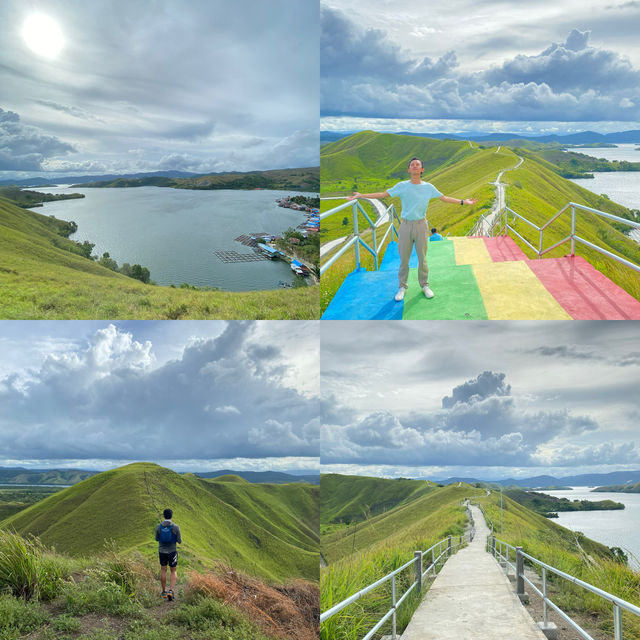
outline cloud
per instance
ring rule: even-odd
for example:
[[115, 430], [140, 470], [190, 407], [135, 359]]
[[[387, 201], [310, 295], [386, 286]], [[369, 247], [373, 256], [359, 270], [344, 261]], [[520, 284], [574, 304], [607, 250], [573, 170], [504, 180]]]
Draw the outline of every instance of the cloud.
[[351, 418], [324, 425], [321, 446], [322, 462], [327, 464], [365, 462], [369, 464], [428, 465], [446, 464], [455, 465], [507, 465], [530, 466], [536, 464], [536, 454], [544, 445], [560, 437], [570, 437], [597, 430], [599, 425], [592, 417], [575, 415], [565, 409], [536, 411], [527, 410], [511, 393], [511, 386], [505, 382], [505, 374], [485, 371], [478, 376], [455, 387], [451, 394], [442, 398], [442, 411], [422, 412], [413, 411], [403, 417], [386, 411], [371, 412], [358, 419]]
[[322, 50], [321, 112], [323, 116], [393, 117], [398, 118], [441, 118], [534, 121], [635, 121], [635, 106], [640, 100], [640, 72], [620, 53], [589, 45], [590, 32], [572, 29], [563, 43], [554, 43], [537, 55], [520, 55], [480, 72], [470, 73], [460, 69], [455, 52], [451, 51], [437, 59], [411, 57], [411, 53], [402, 49], [382, 30], [362, 29], [339, 10], [326, 8], [322, 11]]
[[78, 107], [66, 105], [47, 100], [35, 100], [36, 103], [54, 110], [65, 113], [79, 119], [100, 122], [105, 122], [94, 116], [85, 110]]
[[110, 459], [184, 459], [261, 458], [267, 456], [318, 456], [319, 402], [285, 385], [283, 378], [289, 367], [288, 360], [278, 344], [263, 336], [257, 337], [255, 323], [233, 322], [227, 324], [222, 334], [214, 339], [195, 339], [186, 345], [178, 358], [158, 365], [150, 341], [136, 342], [131, 334], [112, 326], [96, 331], [86, 343], [80, 346], [72, 344], [45, 357], [39, 365], [23, 371], [14, 371], [0, 379], [0, 428], [5, 437], [0, 445], [0, 457], [4, 459], [38, 458], [55, 459], [101, 458]]
[[35, 127], [22, 124], [17, 113], [0, 109], [0, 170], [42, 170], [42, 163], [48, 158], [65, 154], [77, 151], [73, 146], [60, 140], [56, 137], [45, 134]]
[[467, 402], [484, 399], [490, 396], [509, 396], [511, 392], [511, 387], [504, 382], [506, 375], [502, 373], [497, 374], [489, 371], [485, 371], [473, 380], [464, 383], [454, 388], [451, 396], [447, 396], [442, 399], [442, 407], [446, 409], [452, 407], [459, 402]]

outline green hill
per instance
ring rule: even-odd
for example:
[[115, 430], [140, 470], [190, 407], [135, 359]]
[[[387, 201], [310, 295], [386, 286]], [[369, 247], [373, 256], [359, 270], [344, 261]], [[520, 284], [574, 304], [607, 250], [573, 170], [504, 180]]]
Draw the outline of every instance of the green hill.
[[243, 319], [314, 319], [319, 317], [319, 289], [313, 286], [269, 291], [241, 292], [204, 291], [148, 285], [113, 271], [83, 256], [80, 246], [64, 237], [70, 232], [68, 223], [24, 209], [6, 198], [0, 197], [0, 318], [7, 319], [171, 319], [194, 318]]
[[97, 472], [74, 469], [62, 469], [44, 470], [17, 468], [4, 468], [0, 467], [0, 483], [5, 484], [53, 485], [70, 485], [81, 481], [95, 474]]
[[207, 567], [221, 561], [263, 579], [279, 581], [294, 577], [317, 580], [318, 563], [317, 505], [318, 488], [303, 484], [281, 485], [257, 485], [248, 483], [206, 481], [189, 474], [181, 475], [152, 463], [136, 463], [99, 474], [61, 491], [2, 521], [0, 527], [25, 535], [37, 535], [44, 544], [71, 555], [84, 556], [102, 551], [106, 540], [114, 540], [121, 552], [136, 549], [151, 557], [158, 550], [153, 534], [162, 509], [169, 506], [173, 509], [175, 521], [180, 525], [184, 542], [181, 546], [181, 557], [189, 563]]
[[352, 522], [356, 522], [389, 510], [401, 504], [408, 502], [433, 490], [435, 486], [431, 482], [399, 478], [392, 481], [380, 478], [331, 474], [321, 475], [320, 519], [323, 525], [341, 522], [348, 524]]
[[[513, 500], [542, 515], [548, 515], [554, 512], [581, 511], [604, 510], [619, 510], [625, 508], [623, 504], [609, 500], [594, 501], [586, 500], [573, 500], [551, 496], [547, 494], [533, 491], [528, 491], [518, 488], [509, 488], [504, 490], [504, 494]], [[556, 513], [553, 517], [558, 517]]]

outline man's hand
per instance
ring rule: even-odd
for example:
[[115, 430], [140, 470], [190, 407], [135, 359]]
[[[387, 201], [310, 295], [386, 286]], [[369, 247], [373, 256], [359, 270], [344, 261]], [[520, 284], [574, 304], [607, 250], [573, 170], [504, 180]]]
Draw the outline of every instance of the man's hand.
[[350, 201], [361, 197], [361, 194], [358, 192], [353, 192], [355, 193], [351, 196], [347, 196], [347, 200], [351, 200]]
[[466, 205], [470, 205], [470, 206], [474, 205], [477, 201], [477, 199], [465, 199], [464, 202]]

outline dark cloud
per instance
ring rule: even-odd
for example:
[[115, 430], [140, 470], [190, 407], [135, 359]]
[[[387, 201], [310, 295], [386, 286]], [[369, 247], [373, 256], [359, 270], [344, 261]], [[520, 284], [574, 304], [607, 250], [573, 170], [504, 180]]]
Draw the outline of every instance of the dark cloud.
[[467, 403], [486, 398], [490, 396], [509, 396], [511, 392], [511, 386], [504, 383], [506, 377], [504, 373], [494, 373], [490, 371], [484, 371], [475, 379], [464, 383], [454, 388], [451, 396], [447, 396], [442, 399], [442, 407], [445, 409], [453, 407], [456, 403], [460, 402]]
[[62, 155], [76, 151], [72, 145], [61, 141], [57, 138], [46, 134], [35, 127], [23, 125], [17, 113], [0, 108], [0, 170], [42, 170], [42, 164], [46, 158]]
[[36, 100], [36, 103], [54, 110], [65, 113], [72, 116], [83, 120], [96, 121], [100, 121], [100, 119], [94, 116], [83, 109], [73, 106], [61, 104], [47, 100]]
[[192, 459], [281, 456], [318, 456], [319, 403], [286, 386], [282, 381], [282, 369], [287, 367], [287, 360], [278, 345], [256, 341], [254, 323], [232, 322], [217, 339], [198, 339], [186, 346], [178, 359], [156, 367], [151, 342], [141, 343], [112, 326], [96, 332], [88, 345], [49, 355], [37, 369], [30, 370], [27, 375], [13, 373], [0, 380], [0, 427], [5, 437], [0, 445], [0, 457], [7, 459], [32, 458]]
[[572, 29], [563, 43], [555, 43], [536, 55], [520, 55], [483, 72], [469, 73], [459, 70], [456, 55], [452, 50], [437, 60], [412, 58], [409, 52], [402, 50], [382, 30], [364, 30], [353, 23], [345, 14], [333, 9], [324, 9], [323, 14], [321, 47], [322, 71], [321, 115], [411, 118], [455, 118], [520, 121], [547, 120], [558, 121], [635, 120], [640, 102], [640, 74], [627, 58], [616, 52], [591, 46], [589, 42], [590, 32]]

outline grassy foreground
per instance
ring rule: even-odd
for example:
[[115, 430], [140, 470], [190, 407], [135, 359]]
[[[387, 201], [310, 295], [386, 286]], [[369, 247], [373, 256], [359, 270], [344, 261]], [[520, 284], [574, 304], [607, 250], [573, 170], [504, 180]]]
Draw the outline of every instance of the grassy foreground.
[[249, 292], [209, 291], [148, 285], [110, 270], [80, 255], [76, 244], [63, 236], [65, 223], [22, 208], [0, 196], [0, 318], [7, 319], [313, 319], [319, 318], [319, 291], [317, 286]]
[[124, 554], [114, 549], [106, 549], [90, 558], [70, 558], [47, 549], [36, 539], [27, 540], [0, 529], [0, 636], [5, 640], [184, 640], [311, 640], [317, 637], [317, 586], [306, 581], [295, 580], [279, 585], [269, 585], [222, 565], [208, 572], [185, 571], [181, 566], [176, 591], [177, 601], [167, 602], [160, 598], [156, 564], [136, 553]]

